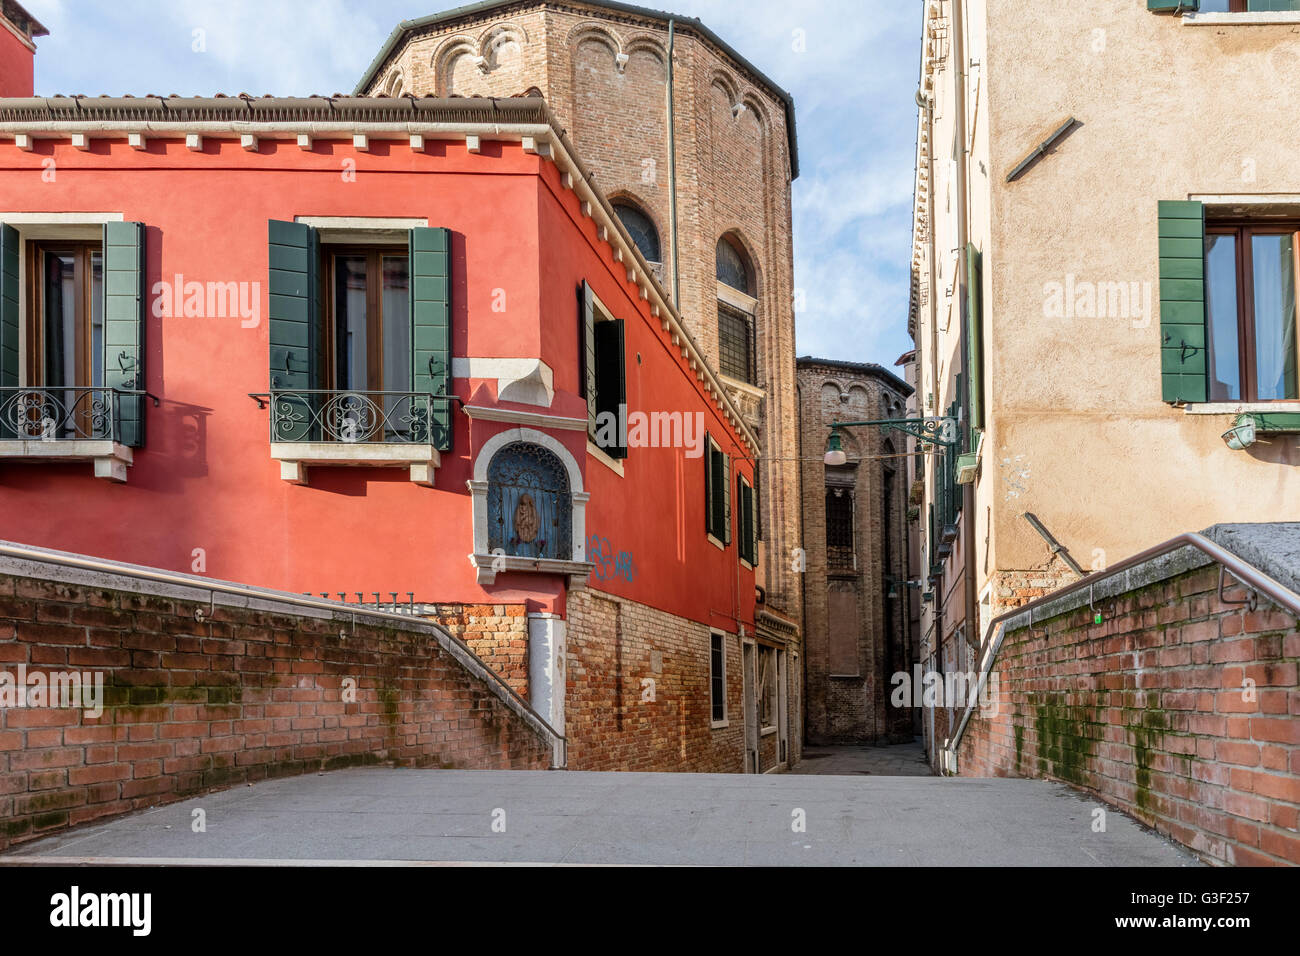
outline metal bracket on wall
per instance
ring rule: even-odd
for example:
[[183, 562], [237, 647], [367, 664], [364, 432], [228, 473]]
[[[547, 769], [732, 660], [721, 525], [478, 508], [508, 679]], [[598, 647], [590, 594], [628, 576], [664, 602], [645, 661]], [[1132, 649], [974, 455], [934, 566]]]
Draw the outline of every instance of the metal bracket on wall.
[[1227, 605], [1236, 605], [1245, 606], [1247, 610], [1254, 612], [1258, 606], [1258, 592], [1248, 585], [1242, 584], [1247, 590], [1247, 598], [1240, 600], [1230, 599], [1224, 596], [1224, 590], [1227, 573], [1227, 568], [1220, 564], [1220, 570], [1217, 596], [1220, 602]]
[[1082, 125], [1077, 119], [1072, 116], [1055, 130], [1008, 174], [1005, 182], [1010, 183], [1021, 177], [1026, 171], [1054, 145], [1077, 126]]

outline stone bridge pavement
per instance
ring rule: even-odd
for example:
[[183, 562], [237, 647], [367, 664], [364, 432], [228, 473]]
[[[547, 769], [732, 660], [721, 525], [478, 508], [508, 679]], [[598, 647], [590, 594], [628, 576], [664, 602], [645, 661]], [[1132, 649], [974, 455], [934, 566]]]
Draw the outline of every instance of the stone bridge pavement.
[[[1104, 833], [1092, 831], [1095, 802], [1060, 784], [1032, 780], [885, 776], [858, 771], [779, 775], [671, 774], [366, 768], [271, 780], [163, 806], [18, 846], [0, 858], [0, 866], [44, 863], [278, 863], [497, 864], [1163, 866], [1199, 865], [1193, 855], [1109, 809]], [[199, 809], [207, 831], [193, 832]]]

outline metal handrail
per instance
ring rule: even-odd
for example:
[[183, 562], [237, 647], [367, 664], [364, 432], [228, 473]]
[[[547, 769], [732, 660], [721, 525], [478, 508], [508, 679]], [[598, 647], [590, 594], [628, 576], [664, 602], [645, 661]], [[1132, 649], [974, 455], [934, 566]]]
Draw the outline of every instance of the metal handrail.
[[[1004, 624], [1011, 619], [1029, 613], [1031, 617], [1034, 610], [1085, 588], [1094, 588], [1098, 582], [1108, 579], [1155, 558], [1188, 546], [1196, 548], [1223, 567], [1227, 568], [1240, 582], [1267, 596], [1280, 606], [1300, 618], [1300, 595], [1286, 587], [1200, 533], [1188, 532], [1145, 550], [1101, 571], [1092, 573], [1066, 586], [1009, 611], [991, 620], [984, 635], [988, 648], [975, 693], [968, 703], [958, 728], [945, 749], [955, 754], [978, 699], [982, 696], [1005, 634]], [[995, 641], [992, 635], [998, 630]]]

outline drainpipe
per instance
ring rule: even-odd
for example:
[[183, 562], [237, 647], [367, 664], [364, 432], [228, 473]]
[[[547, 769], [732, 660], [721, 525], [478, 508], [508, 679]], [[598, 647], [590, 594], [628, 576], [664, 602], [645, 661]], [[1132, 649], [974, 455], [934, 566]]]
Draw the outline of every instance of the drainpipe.
[[678, 225], [676, 181], [674, 104], [674, 71], [673, 62], [675, 31], [675, 20], [669, 17], [668, 29], [666, 103], [667, 119], [667, 145], [669, 157], [669, 192], [670, 214], [669, 232], [670, 236], [673, 289], [673, 307], [680, 310], [680, 287], [678, 261]]
[[[966, 96], [967, 62], [964, 43], [963, 0], [952, 0], [955, 97], [954, 108], [955, 134], [960, 144], [960, 155], [957, 172], [957, 214], [958, 248], [957, 285], [959, 292], [965, 290], [967, 273], [967, 246], [969, 239], [968, 204], [968, 154], [966, 120]], [[966, 626], [964, 633], [968, 643], [973, 628], [977, 645], [982, 639], [976, 609], [975, 572], [975, 484], [963, 485], [963, 537]], [[966, 295], [962, 295], [958, 307], [963, 318], [959, 331], [960, 365], [963, 385], [969, 390], [970, 379], [968, 333], [969, 320], [965, 306]], [[968, 424], [963, 441], [963, 451], [972, 451], [969, 423], [968, 401], [964, 399], [959, 407], [967, 407]]]

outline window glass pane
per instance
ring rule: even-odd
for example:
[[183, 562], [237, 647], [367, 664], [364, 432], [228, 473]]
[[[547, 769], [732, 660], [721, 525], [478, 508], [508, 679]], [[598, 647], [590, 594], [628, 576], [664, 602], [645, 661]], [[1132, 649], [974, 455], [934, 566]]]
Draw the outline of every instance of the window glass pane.
[[[98, 388], [104, 386], [103, 321], [103, 257], [101, 252], [92, 252], [91, 257], [91, 288], [90, 292], [91, 330], [91, 353], [90, 357], [92, 386]], [[144, 388], [142, 384], [136, 387]]]
[[615, 204], [613, 208], [616, 214], [643, 256], [650, 263], [661, 263], [658, 233], [651, 220], [640, 210], [625, 204]]
[[741, 381], [752, 383], [754, 378], [751, 345], [750, 320], [744, 314], [726, 307], [719, 307], [719, 361], [720, 371], [725, 375]]
[[1211, 402], [1241, 399], [1236, 237], [1232, 235], [1206, 235], [1206, 295], [1209, 384]]
[[723, 637], [714, 633], [711, 637], [711, 690], [712, 720], [720, 721], [725, 719], [725, 698]]
[[1300, 396], [1297, 390], [1296, 343], [1296, 264], [1295, 235], [1253, 235], [1251, 248], [1253, 269], [1257, 398], [1261, 400], [1292, 399]]
[[725, 239], [720, 239], [717, 244], [716, 251], [716, 276], [717, 280], [731, 287], [748, 294], [750, 290], [750, 284], [748, 270], [741, 256], [734, 246]]
[[335, 260], [335, 286], [336, 388], [343, 390], [365, 390], [369, 387], [367, 371], [367, 290], [366, 259], [360, 256], [338, 256]]
[[48, 253], [45, 257], [44, 322], [44, 384], [48, 386], [73, 386], [77, 385], [76, 364], [76, 324], [75, 254], [70, 253]]
[[[382, 296], [383, 390], [403, 393], [411, 388], [411, 355], [409, 301], [409, 258], [404, 255], [382, 256], [383, 287]], [[411, 412], [408, 402], [404, 397], [389, 395], [384, 400], [386, 417], [390, 431], [404, 429], [400, 419]]]

